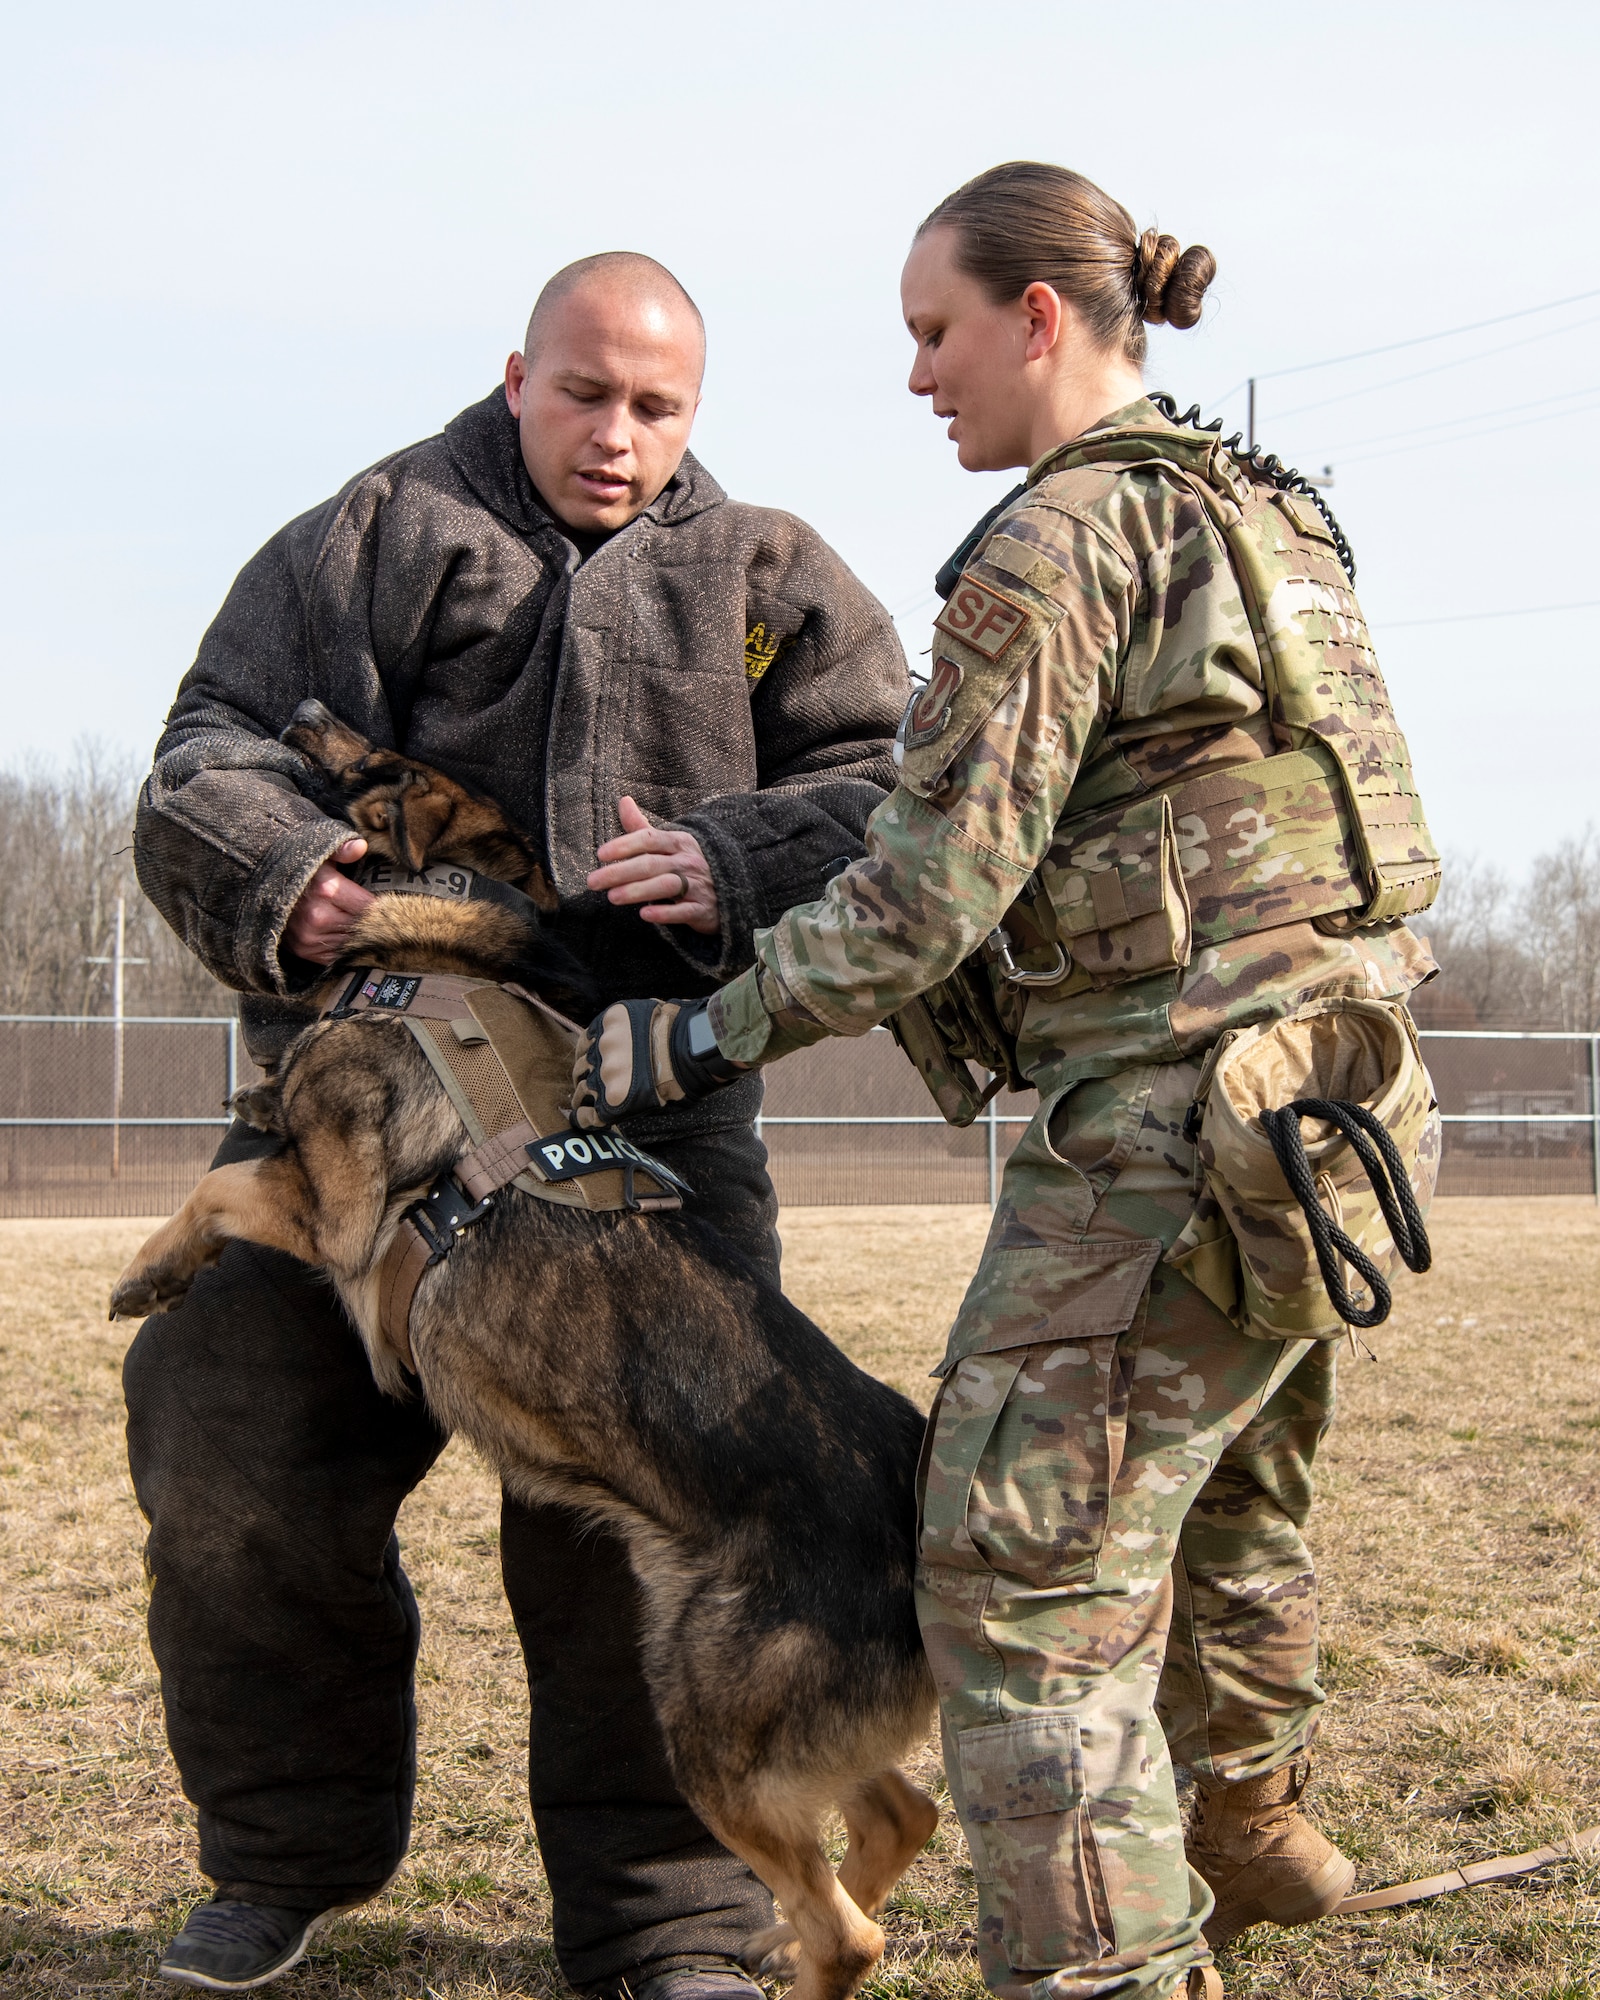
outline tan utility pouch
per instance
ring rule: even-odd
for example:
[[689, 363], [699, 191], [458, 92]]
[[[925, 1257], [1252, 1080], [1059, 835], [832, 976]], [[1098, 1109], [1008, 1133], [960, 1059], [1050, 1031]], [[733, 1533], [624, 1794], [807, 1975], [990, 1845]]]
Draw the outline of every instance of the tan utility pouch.
[[[1307, 1098], [1344, 1101], [1367, 1109], [1393, 1140], [1417, 1205], [1425, 1215], [1437, 1181], [1441, 1132], [1439, 1114], [1409, 1011], [1402, 1003], [1339, 997], [1314, 1002], [1288, 1018], [1224, 1036], [1206, 1062], [1196, 1099], [1205, 1189], [1187, 1226], [1165, 1257], [1248, 1334], [1265, 1339], [1340, 1337], [1347, 1329], [1324, 1284], [1310, 1227], [1260, 1117]], [[1388, 1278], [1402, 1261], [1377, 1196], [1354, 1146], [1336, 1127], [1307, 1119], [1303, 1145], [1323, 1212]]]

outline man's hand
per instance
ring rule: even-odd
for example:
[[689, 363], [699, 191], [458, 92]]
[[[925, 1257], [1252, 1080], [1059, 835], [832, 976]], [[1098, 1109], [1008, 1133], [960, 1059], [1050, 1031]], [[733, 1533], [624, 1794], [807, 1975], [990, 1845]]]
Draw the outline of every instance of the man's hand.
[[671, 1103], [697, 1099], [737, 1079], [748, 1067], [722, 1055], [711, 1031], [705, 999], [683, 1002], [637, 999], [614, 1003], [592, 1021], [575, 1050], [570, 1123], [584, 1130], [606, 1127], [638, 1111], [655, 1111]]
[[687, 831], [654, 826], [631, 796], [622, 796], [618, 809], [624, 832], [598, 847], [597, 860], [601, 865], [586, 877], [589, 889], [606, 892], [613, 905], [638, 905], [641, 918], [655, 924], [686, 924], [699, 934], [714, 935], [720, 930], [720, 910], [708, 863], [696, 838]]
[[329, 859], [317, 869], [291, 913], [284, 931], [283, 947], [301, 959], [319, 965], [329, 965], [343, 952], [358, 917], [376, 898], [340, 870], [340, 865], [353, 865], [367, 853], [367, 841], [358, 837], [345, 840]]

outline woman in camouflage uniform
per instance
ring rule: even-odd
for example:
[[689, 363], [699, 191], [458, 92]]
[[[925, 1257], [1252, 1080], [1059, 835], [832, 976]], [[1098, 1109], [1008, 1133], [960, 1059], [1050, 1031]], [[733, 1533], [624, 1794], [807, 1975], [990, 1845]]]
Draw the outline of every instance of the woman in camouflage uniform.
[[[982, 968], [1041, 1107], [1011, 1159], [983, 1258], [952, 1333], [931, 1425], [921, 1537], [920, 1615], [942, 1702], [947, 1771], [979, 1879], [979, 1959], [994, 1993], [1044, 2000], [1221, 1992], [1208, 1950], [1253, 1922], [1304, 1923], [1338, 1904], [1355, 1870], [1298, 1811], [1318, 1709], [1316, 1581], [1304, 1541], [1312, 1458], [1333, 1411], [1333, 1342], [1254, 1337], [1182, 1272], [1202, 1187], [1188, 1115], [1207, 1053], [1225, 1032], [1337, 995], [1402, 1002], [1434, 967], [1397, 915], [1425, 906], [1438, 872], [1332, 525], [1253, 466], [1144, 398], [1145, 322], [1194, 326], [1215, 265], [1209, 251], [1145, 231], [1099, 189], [1060, 168], [1020, 163], [987, 172], [941, 204], [918, 234], [902, 278], [914, 393], [930, 397], [967, 469], [1031, 468], [972, 544], [935, 627], [931, 679], [902, 724], [900, 785], [872, 816], [867, 856], [757, 939], [757, 965], [706, 1004], [638, 1003], [581, 1057], [577, 1116], [598, 1122], [717, 1082], [829, 1034], [860, 1035], [969, 963]], [[1297, 735], [1270, 711], [1267, 630], [1289, 617], [1313, 643], [1330, 709]], [[1265, 615], [1242, 588], [1221, 525], [1255, 504], [1280, 578]], [[1172, 1758], [1195, 1773], [1200, 1803], [1186, 1862]], [[1367, 750], [1344, 776], [1316, 745], [1350, 737], [1354, 721]]]

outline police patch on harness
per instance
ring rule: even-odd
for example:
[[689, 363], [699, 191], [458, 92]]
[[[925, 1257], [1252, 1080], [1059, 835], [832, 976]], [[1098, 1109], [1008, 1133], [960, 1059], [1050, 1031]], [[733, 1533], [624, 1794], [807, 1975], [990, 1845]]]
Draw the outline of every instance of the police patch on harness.
[[548, 1181], [565, 1181], [631, 1164], [645, 1169], [660, 1181], [663, 1187], [683, 1187], [681, 1180], [670, 1170], [616, 1133], [576, 1135], [568, 1132], [529, 1142], [526, 1149], [541, 1176]]
[[1029, 625], [1029, 609], [968, 576], [963, 577], [935, 621], [935, 630], [948, 634], [992, 661], [1000, 658], [1018, 634]]

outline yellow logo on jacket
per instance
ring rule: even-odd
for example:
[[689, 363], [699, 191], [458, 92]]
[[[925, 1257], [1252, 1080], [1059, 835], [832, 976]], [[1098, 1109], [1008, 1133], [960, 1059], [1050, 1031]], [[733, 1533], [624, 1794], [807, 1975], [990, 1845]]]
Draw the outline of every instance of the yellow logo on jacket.
[[753, 685], [762, 679], [778, 655], [784, 643], [783, 638], [776, 633], [769, 635], [764, 622], [757, 622], [747, 631], [744, 648], [744, 663], [747, 679]]

